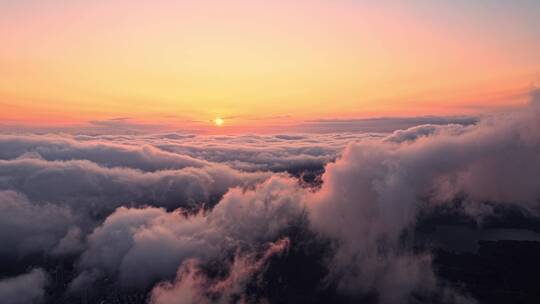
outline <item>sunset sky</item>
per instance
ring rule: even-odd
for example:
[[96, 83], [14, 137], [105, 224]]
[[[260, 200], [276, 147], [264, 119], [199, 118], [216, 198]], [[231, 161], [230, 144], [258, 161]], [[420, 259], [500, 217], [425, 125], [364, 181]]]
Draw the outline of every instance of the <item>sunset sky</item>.
[[476, 304], [540, 303], [540, 34], [540, 0], [0, 0], [0, 304], [128, 303], [133, 304], [295, 303], [316, 304]]
[[[165, 125], [180, 129], [223, 129], [233, 131], [262, 131], [276, 125], [292, 125], [320, 119], [345, 119], [388, 116], [467, 115], [524, 104], [528, 93], [540, 80], [540, 1], [359, 1], [353, 0], [241, 1], [165, 1], [120, 0], [114, 1], [0, 0], [0, 120], [3, 125], [39, 126], [69, 126], [114, 120], [153, 125]], [[218, 117], [224, 120], [221, 127], [213, 122]]]

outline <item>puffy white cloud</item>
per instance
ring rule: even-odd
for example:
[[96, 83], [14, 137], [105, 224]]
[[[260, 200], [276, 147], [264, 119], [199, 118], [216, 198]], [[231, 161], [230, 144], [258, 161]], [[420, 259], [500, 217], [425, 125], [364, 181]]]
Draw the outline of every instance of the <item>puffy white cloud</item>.
[[44, 288], [45, 288], [48, 281], [47, 274], [43, 270], [39, 268], [18, 276], [0, 280], [0, 298], [2, 303], [9, 304], [36, 304], [44, 302], [45, 292]]
[[422, 137], [432, 136], [451, 135], [458, 135], [464, 132], [470, 128], [474, 128], [474, 126], [465, 126], [456, 124], [442, 125], [434, 125], [428, 124], [426, 125], [421, 125], [402, 130], [395, 131], [384, 139], [387, 142], [402, 143], [407, 142], [414, 141]]
[[[80, 269], [88, 273], [103, 273], [115, 276], [123, 283], [143, 286], [160, 279], [170, 278], [183, 261], [196, 258], [199, 263], [217, 258], [232, 250], [257, 246], [265, 242], [274, 241], [284, 229], [293, 225], [303, 216], [307, 216], [313, 229], [333, 241], [335, 245], [335, 253], [328, 266], [331, 271], [329, 279], [338, 281], [340, 289], [347, 293], [368, 293], [376, 291], [381, 302], [392, 303], [408, 297], [414, 293], [430, 293], [437, 289], [437, 279], [432, 271], [430, 252], [416, 253], [412, 250], [412, 236], [419, 208], [432, 206], [450, 201], [456, 197], [465, 197], [472, 206], [488, 201], [495, 203], [509, 203], [532, 209], [538, 206], [539, 186], [533, 177], [539, 171], [538, 112], [533, 108], [526, 111], [486, 119], [473, 126], [423, 126], [394, 133], [383, 139], [370, 138], [349, 144], [337, 162], [326, 165], [322, 187], [316, 191], [299, 187], [295, 179], [286, 177], [273, 178], [252, 190], [233, 189], [209, 212], [188, 216], [178, 211], [169, 213], [157, 208], [135, 209], [120, 208], [89, 236], [89, 247], [80, 262]], [[189, 276], [178, 288], [183, 289], [194, 278]]]
[[271, 174], [259, 172], [251, 173], [240, 172], [219, 164], [198, 168], [187, 168], [176, 170], [163, 170], [155, 172], [144, 172], [136, 169], [124, 168], [107, 168], [85, 160], [57, 161], [49, 161], [32, 158], [21, 158], [12, 160], [0, 160], [0, 189], [11, 190], [23, 193], [34, 201], [45, 201], [57, 204], [70, 206], [73, 210], [84, 210], [89, 214], [96, 216], [103, 216], [111, 212], [117, 207], [127, 204], [144, 205], [149, 204], [166, 207], [173, 209], [179, 207], [197, 207], [212, 200], [216, 200], [227, 191], [228, 187], [241, 186], [250, 186], [267, 178]]
[[428, 255], [411, 253], [410, 239], [419, 209], [449, 202], [458, 197], [463, 198], [472, 206], [480, 206], [487, 201], [493, 204], [510, 204], [528, 209], [538, 215], [540, 204], [540, 182], [537, 177], [540, 170], [540, 109], [534, 105], [525, 110], [486, 118], [476, 125], [462, 128], [448, 127], [420, 127], [390, 135], [389, 140], [367, 143], [363, 142], [349, 145], [339, 160], [326, 166], [322, 188], [308, 198], [310, 218], [314, 229], [337, 240], [338, 248], [332, 262], [333, 275], [341, 280], [341, 286], [346, 290], [352, 291], [378, 289], [382, 302], [392, 303], [417, 290], [427, 290], [434, 287], [434, 279]]
[[269, 258], [275, 255], [280, 254], [287, 250], [289, 245], [289, 239], [283, 239], [269, 245], [262, 256], [258, 258], [252, 253], [234, 256], [232, 265], [229, 266], [228, 275], [224, 278], [213, 279], [208, 277], [200, 268], [196, 259], [188, 260], [181, 265], [178, 271], [174, 282], [163, 282], [155, 286], [151, 293], [150, 304], [157, 304], [219, 303], [229, 303], [233, 301], [243, 303], [249, 302], [245, 293], [245, 287], [248, 281], [255, 280], [254, 276], [258, 275], [265, 266]]
[[155, 142], [156, 146], [168, 151], [184, 154], [214, 162], [224, 163], [238, 169], [250, 171], [259, 170], [285, 171], [292, 172], [321, 169], [327, 162], [332, 161], [346, 144], [346, 141], [329, 135], [320, 135], [314, 136], [302, 135], [290, 136], [280, 135], [272, 136], [252, 135], [246, 136], [216, 136], [194, 137], [187, 140], [163, 142]]
[[32, 152], [46, 160], [53, 161], [61, 160], [65, 161], [72, 160], [87, 160], [101, 165], [107, 167], [126, 167], [138, 169], [145, 171], [154, 171], [168, 169], [179, 169], [187, 167], [203, 167], [209, 163], [184, 155], [169, 153], [148, 145], [131, 143], [130, 145], [121, 145], [104, 141], [78, 141], [73, 139], [68, 135], [63, 136], [59, 135], [0, 135], [0, 159], [8, 160], [17, 158], [26, 153]]
[[404, 230], [414, 224], [415, 220], [417, 199], [414, 187], [400, 170], [399, 164], [392, 162], [393, 153], [382, 145], [350, 145], [340, 159], [334, 164], [328, 165], [323, 180], [323, 185], [319, 192], [314, 193], [310, 199], [310, 218], [314, 229], [337, 241], [337, 250], [330, 266], [332, 278], [339, 280], [340, 288], [349, 293], [368, 293], [374, 290], [378, 292], [383, 303], [393, 303], [407, 297], [416, 290], [431, 290], [436, 286], [429, 256], [413, 254], [407, 244], [403, 244], [400, 237]]
[[79, 267], [87, 273], [103, 273], [115, 276], [125, 285], [145, 286], [153, 281], [172, 277], [182, 262], [191, 258], [206, 260], [218, 258], [239, 248], [252, 247], [274, 240], [282, 230], [295, 224], [304, 214], [301, 195], [304, 190], [299, 188], [294, 180], [285, 178], [275, 177], [249, 191], [238, 188], [230, 190], [213, 210], [207, 213], [201, 212], [195, 215], [187, 216], [179, 211], [171, 212], [156, 208], [132, 209], [121, 207], [88, 237], [88, 249], [84, 252]]
[[149, 135], [79, 135], [75, 136], [67, 134], [59, 135], [0, 135], [0, 159], [8, 160], [30, 155], [50, 161], [87, 160], [104, 167], [125, 167], [148, 171], [153, 171], [194, 167], [198, 168], [215, 163], [226, 164], [234, 168], [249, 171], [264, 170], [298, 172], [302, 170], [319, 169], [326, 163], [333, 160], [343, 147], [351, 140], [372, 136], [367, 134], [275, 135], [205, 136], [171, 133]]
[[[3, 254], [38, 252], [58, 254], [83, 252], [77, 264], [78, 275], [71, 283], [71, 291], [77, 291], [105, 277], [126, 287], [147, 288], [156, 282], [177, 278], [172, 282], [158, 284], [151, 294], [155, 304], [191, 302], [203, 303], [240, 297], [247, 281], [265, 270], [270, 255], [263, 254], [272, 241], [276, 247], [290, 228], [308, 222], [310, 231], [330, 242], [329, 258], [322, 260], [331, 272], [325, 282], [337, 285], [339, 292], [354, 296], [375, 293], [382, 303], [401, 302], [412, 295], [438, 292], [450, 302], [470, 300], [448, 289], [442, 289], [432, 268], [430, 252], [413, 250], [415, 227], [420, 211], [461, 199], [465, 207], [462, 211], [473, 217], [492, 211], [484, 205], [510, 204], [540, 216], [540, 108], [533, 102], [527, 108], [485, 117], [471, 125], [423, 125], [385, 135], [367, 134], [204, 136], [173, 134], [115, 136], [5, 136], [0, 138], [0, 240], [10, 245]], [[253, 170], [290, 171], [310, 169], [324, 166], [321, 188], [303, 188], [296, 179], [287, 175]], [[203, 266], [211, 262], [222, 263], [228, 274], [217, 278], [206, 274]], [[207, 202], [217, 203], [212, 207], [189, 213], [183, 208], [198, 207]]]
[[75, 247], [74, 240], [67, 241], [75, 237], [71, 229], [77, 230], [74, 217], [71, 211], [67, 208], [48, 204], [36, 205], [31, 203], [24, 195], [11, 191], [0, 191], [0, 244], [0, 256], [19, 256], [32, 253], [49, 252], [55, 252], [58, 254], [69, 253], [81, 249]]

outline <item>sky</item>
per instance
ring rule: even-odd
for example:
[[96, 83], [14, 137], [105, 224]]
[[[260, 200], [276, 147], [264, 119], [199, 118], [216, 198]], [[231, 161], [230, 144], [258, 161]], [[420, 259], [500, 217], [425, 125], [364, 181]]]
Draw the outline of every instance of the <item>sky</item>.
[[[529, 92], [540, 82], [540, 1], [379, 1], [329, 0], [267, 1], [252, 0], [214, 1], [120, 0], [116, 1], [0, 0], [0, 120], [3, 125], [31, 127], [61, 127], [119, 122], [214, 132], [252, 132], [273, 130], [274, 126], [290, 126], [312, 121], [386, 117], [473, 115], [481, 112], [507, 108], [525, 103]], [[214, 123], [216, 117], [224, 121], [220, 127]]]

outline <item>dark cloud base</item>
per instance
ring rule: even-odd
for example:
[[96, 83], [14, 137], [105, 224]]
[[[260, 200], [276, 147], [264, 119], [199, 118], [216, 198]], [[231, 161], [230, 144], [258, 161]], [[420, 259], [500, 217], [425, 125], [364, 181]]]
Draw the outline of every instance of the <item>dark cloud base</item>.
[[[481, 303], [536, 303], [540, 298], [537, 288], [537, 279], [540, 266], [538, 259], [540, 252], [540, 242], [520, 241], [480, 241], [478, 253], [458, 253], [451, 251], [438, 249], [433, 251], [434, 258], [433, 263], [437, 275], [446, 281], [440, 288], [450, 287], [472, 297]], [[295, 232], [297, 239], [292, 239], [297, 245], [290, 248], [288, 254], [270, 259], [264, 272], [250, 278], [252, 280], [243, 291], [249, 300], [256, 303], [263, 300], [272, 303], [378, 303], [376, 294], [348, 295], [340, 293], [337, 287], [326, 280], [328, 270], [324, 262], [332, 252], [327, 242], [315, 239], [300, 232]], [[135, 289], [119, 289], [117, 285], [107, 280], [97, 282], [93, 288], [78, 294], [66, 294], [65, 287], [77, 275], [73, 266], [75, 259], [44, 259], [37, 256], [13, 263], [7, 270], [4, 266], [1, 273], [12, 275], [33, 264], [41, 265], [49, 275], [48, 285], [44, 290], [46, 303], [147, 303], [151, 288]], [[453, 303], [461, 301], [453, 298], [445, 299], [444, 293], [427, 295], [423, 294], [414, 295], [409, 302], [416, 303]], [[216, 278], [224, 276], [228, 270], [222, 266], [224, 261], [213, 261], [204, 266], [203, 272], [209, 277]], [[230, 300], [234, 303], [237, 298], [233, 296]]]
[[540, 109], [534, 100], [529, 107], [464, 123], [438, 121], [388, 133], [291, 134], [226, 136], [200, 136], [188, 134], [88, 135], [0, 135], [0, 302], [9, 304], [28, 303], [145, 303], [155, 304], [212, 303], [539, 303], [540, 294], [537, 290], [540, 246]]

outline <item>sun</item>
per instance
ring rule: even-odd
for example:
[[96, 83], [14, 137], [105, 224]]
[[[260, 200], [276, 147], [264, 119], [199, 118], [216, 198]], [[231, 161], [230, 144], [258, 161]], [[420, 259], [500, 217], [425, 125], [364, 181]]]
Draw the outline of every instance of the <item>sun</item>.
[[214, 122], [216, 126], [222, 126], [224, 122], [224, 120], [222, 118], [218, 117], [214, 119], [213, 122]]

